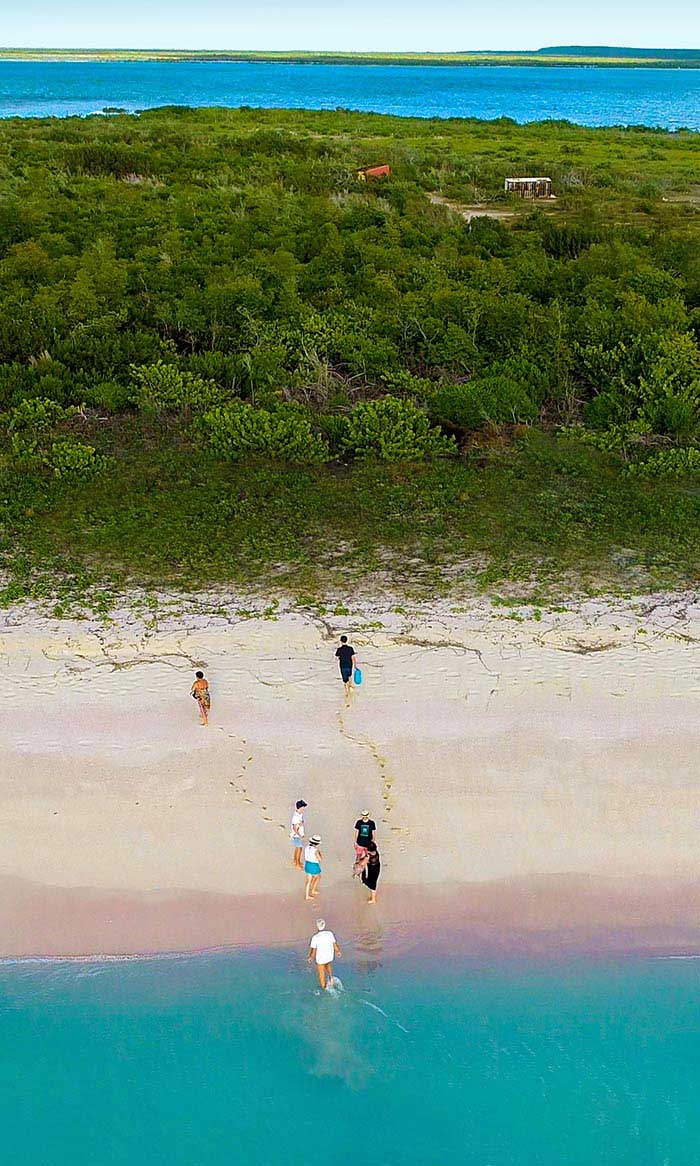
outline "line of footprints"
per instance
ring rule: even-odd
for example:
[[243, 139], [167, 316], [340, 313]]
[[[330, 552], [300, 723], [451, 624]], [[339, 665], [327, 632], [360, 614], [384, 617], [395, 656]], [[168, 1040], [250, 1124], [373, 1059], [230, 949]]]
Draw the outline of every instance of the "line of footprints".
[[[392, 789], [395, 779], [387, 773], [388, 761], [381, 754], [375, 742], [369, 739], [362, 739], [354, 736], [347, 731], [342, 712], [338, 714], [339, 731], [347, 740], [363, 748], [368, 749], [379, 770], [383, 787], [382, 798], [384, 805], [384, 815], [381, 822], [389, 826], [388, 816], [395, 807], [392, 801]], [[239, 794], [247, 804], [255, 804], [245, 783], [244, 778], [248, 765], [253, 759], [252, 754], [242, 763], [238, 781], [230, 780], [229, 784], [235, 792]], [[390, 825], [390, 832], [399, 837], [399, 849], [404, 852], [410, 833], [406, 828], [395, 825]], [[274, 819], [269, 815], [267, 805], [261, 803], [260, 808], [263, 821], [272, 823]], [[246, 740], [231, 733], [225, 734], [241, 745], [245, 754]], [[277, 822], [278, 827], [285, 833], [288, 827], [286, 823]]]

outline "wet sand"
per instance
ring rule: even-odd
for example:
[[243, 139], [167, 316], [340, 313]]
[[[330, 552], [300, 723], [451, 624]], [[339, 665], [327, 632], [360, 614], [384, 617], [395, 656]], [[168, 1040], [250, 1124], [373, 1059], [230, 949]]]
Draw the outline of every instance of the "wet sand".
[[580, 956], [645, 956], [700, 958], [700, 882], [690, 884], [593, 879], [580, 877], [552, 876], [490, 883], [452, 884], [442, 888], [392, 886], [376, 905], [370, 908], [364, 888], [348, 881], [309, 905], [298, 894], [238, 896], [203, 892], [156, 892], [132, 893], [58, 888], [11, 878], [0, 879], [1, 958], [87, 958], [124, 957], [250, 947], [290, 946], [304, 952], [318, 916], [323, 915], [338, 937], [346, 956], [387, 960], [413, 954], [426, 960], [457, 955], [480, 958], [518, 956], [549, 961]]
[[[161, 597], [157, 616], [125, 607], [109, 623], [49, 620], [30, 610], [6, 611], [0, 631], [1, 738], [0, 811], [0, 954], [119, 954], [235, 943], [294, 942], [319, 912], [301, 900], [301, 876], [292, 870], [288, 826], [292, 802], [301, 795], [308, 801], [307, 828], [322, 834], [325, 859], [320, 912], [357, 934], [369, 910], [351, 877], [353, 822], [365, 805], [373, 810], [383, 862], [378, 924], [405, 936], [416, 926], [429, 940], [455, 921], [463, 942], [694, 951], [700, 882], [699, 603], [689, 595], [589, 602], [550, 614], [498, 608], [483, 601], [457, 611], [441, 604], [399, 612], [377, 602], [346, 615], [287, 610], [271, 612], [231, 597]], [[339, 633], [348, 632], [362, 662], [365, 682], [346, 711], [333, 654]], [[213, 694], [212, 725], [203, 730], [188, 692], [197, 665], [207, 671]]]

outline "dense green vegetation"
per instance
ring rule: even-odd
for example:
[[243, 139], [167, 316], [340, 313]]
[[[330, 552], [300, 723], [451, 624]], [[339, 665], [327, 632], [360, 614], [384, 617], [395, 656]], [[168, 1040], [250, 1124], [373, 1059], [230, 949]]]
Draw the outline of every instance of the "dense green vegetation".
[[0, 48], [0, 60], [76, 60], [85, 61], [124, 60], [188, 61], [238, 61], [337, 64], [431, 65], [526, 65], [540, 67], [570, 66], [572, 62], [579, 65], [606, 67], [700, 68], [700, 50], [674, 49], [641, 49], [627, 48], [562, 46], [531, 51], [399, 52], [289, 51], [204, 50], [140, 49], [66, 49]]
[[[0, 518], [6, 601], [47, 588], [172, 582], [200, 586], [222, 581], [269, 582], [309, 595], [378, 571], [407, 587], [545, 588], [557, 580], [590, 588], [695, 580], [700, 533], [700, 137], [687, 132], [582, 129], [565, 123], [519, 126], [509, 122], [407, 120], [345, 112], [168, 110], [108, 118], [12, 121], [0, 123], [0, 411]], [[552, 174], [558, 201], [535, 206], [505, 200], [505, 174]], [[460, 208], [478, 201], [512, 213], [511, 219], [465, 218]], [[357, 167], [389, 161], [391, 179], [362, 184]]]

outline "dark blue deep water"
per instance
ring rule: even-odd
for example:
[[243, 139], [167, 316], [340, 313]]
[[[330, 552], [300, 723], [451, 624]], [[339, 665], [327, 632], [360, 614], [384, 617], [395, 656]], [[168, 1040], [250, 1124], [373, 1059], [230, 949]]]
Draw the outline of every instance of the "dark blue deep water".
[[315, 1161], [350, 1166], [366, 1160], [396, 1166], [696, 1166], [700, 1161], [700, 961], [636, 960], [537, 967], [524, 963], [490, 964], [429, 959], [362, 962], [350, 949], [342, 962], [343, 994], [320, 997], [300, 952], [226, 954], [112, 963], [29, 963], [0, 966], [0, 1106], [4, 1162], [30, 1166], [289, 1166]]
[[0, 116], [62, 116], [94, 113], [111, 106], [134, 110], [165, 105], [283, 107], [322, 109], [346, 108], [408, 116], [497, 118], [504, 115], [521, 122], [548, 119], [566, 119], [585, 125], [639, 124], [700, 130], [700, 70], [557, 67], [476, 67], [312, 65], [194, 62], [99, 62], [93, 63], [0, 61]]

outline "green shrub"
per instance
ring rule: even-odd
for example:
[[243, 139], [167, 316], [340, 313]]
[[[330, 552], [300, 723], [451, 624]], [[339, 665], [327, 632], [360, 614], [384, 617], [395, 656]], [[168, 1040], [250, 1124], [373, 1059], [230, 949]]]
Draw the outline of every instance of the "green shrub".
[[368, 336], [353, 332], [342, 339], [338, 346], [340, 360], [351, 374], [368, 378], [379, 378], [398, 365], [398, 348], [390, 339], [379, 336]]
[[535, 421], [539, 411], [525, 389], [511, 378], [498, 374], [494, 374], [463, 383], [441, 385], [433, 395], [429, 405], [430, 414], [436, 421], [466, 430], [477, 429], [489, 422], [497, 424]]
[[329, 459], [328, 444], [313, 431], [309, 417], [297, 407], [284, 406], [271, 410], [256, 408], [243, 401], [233, 401], [228, 404], [209, 410], [199, 418], [198, 427], [201, 434], [219, 456], [234, 461], [249, 456], [263, 456], [282, 461], [300, 464], [321, 464]]
[[650, 434], [650, 428], [647, 422], [641, 419], [612, 426], [605, 430], [596, 430], [588, 429], [581, 425], [564, 427], [558, 431], [558, 436], [564, 439], [571, 439], [593, 447], [605, 453], [620, 453], [626, 456], [630, 447], [640, 445]]
[[236, 390], [239, 373], [239, 358], [230, 353], [213, 350], [193, 354], [187, 361], [188, 371], [206, 381], [214, 382], [227, 392], [229, 396], [237, 395]]
[[65, 438], [52, 444], [49, 454], [45, 457], [44, 462], [51, 470], [54, 477], [66, 480], [86, 480], [105, 470], [111, 460], [105, 456], [98, 454], [93, 446], [85, 444], [70, 438]]
[[647, 418], [654, 431], [682, 438], [694, 435], [700, 426], [700, 349], [692, 336], [686, 333], [665, 336], [660, 342], [658, 352], [647, 374], [640, 378], [639, 386], [642, 403], [642, 415]]
[[653, 432], [681, 439], [695, 437], [700, 427], [700, 416], [697, 397], [688, 392], [675, 393], [669, 392], [646, 404], [643, 414], [648, 420], [650, 427]]
[[596, 430], [603, 431], [609, 428], [621, 425], [628, 421], [630, 416], [630, 406], [626, 397], [615, 391], [604, 391], [599, 393], [588, 402], [584, 409], [584, 416], [586, 423]]
[[383, 461], [407, 459], [412, 460], [451, 455], [458, 451], [454, 438], [446, 436], [436, 427], [431, 426], [428, 415], [410, 401], [388, 396], [378, 400], [364, 402], [355, 407], [348, 419], [347, 434], [344, 441], [345, 451], [359, 457], [374, 457]]
[[139, 409], [151, 413], [189, 411], [200, 412], [222, 402], [226, 395], [217, 384], [161, 360], [151, 365], [132, 366], [131, 371], [135, 383], [133, 398]]
[[126, 386], [116, 381], [102, 381], [96, 384], [87, 386], [84, 390], [84, 403], [98, 409], [103, 409], [112, 414], [118, 414], [127, 409], [133, 402], [133, 392]]
[[14, 361], [0, 364], [0, 406], [10, 405], [14, 401], [20, 401], [23, 397], [32, 395], [35, 391], [36, 377], [33, 367]]
[[78, 411], [72, 407], [66, 409], [53, 400], [33, 397], [22, 401], [7, 413], [3, 415], [10, 439], [10, 450], [12, 458], [17, 464], [29, 468], [34, 464], [40, 464], [42, 453], [45, 449], [56, 424], [70, 417]]
[[633, 463], [626, 467], [626, 472], [633, 476], [647, 479], [668, 477], [677, 478], [700, 475], [700, 449], [693, 447], [685, 447], [660, 451], [646, 460]]
[[390, 393], [394, 396], [406, 396], [425, 402], [431, 399], [436, 389], [436, 383], [427, 378], [417, 376], [405, 369], [388, 372], [380, 378]]
[[345, 415], [334, 413], [324, 413], [318, 415], [316, 419], [323, 438], [327, 441], [331, 455], [338, 456], [345, 451], [348, 432], [348, 420]]
[[38, 435], [50, 431], [56, 424], [73, 416], [78, 410], [74, 407], [65, 408], [52, 399], [40, 398], [29, 398], [21, 402], [9, 411], [8, 422], [8, 429], [10, 433], [30, 433]]
[[66, 160], [72, 171], [94, 177], [107, 176], [118, 178], [124, 178], [131, 174], [142, 175], [149, 173], [149, 160], [147, 151], [135, 149], [131, 146], [117, 142], [106, 142], [90, 142], [71, 147], [66, 152]]

